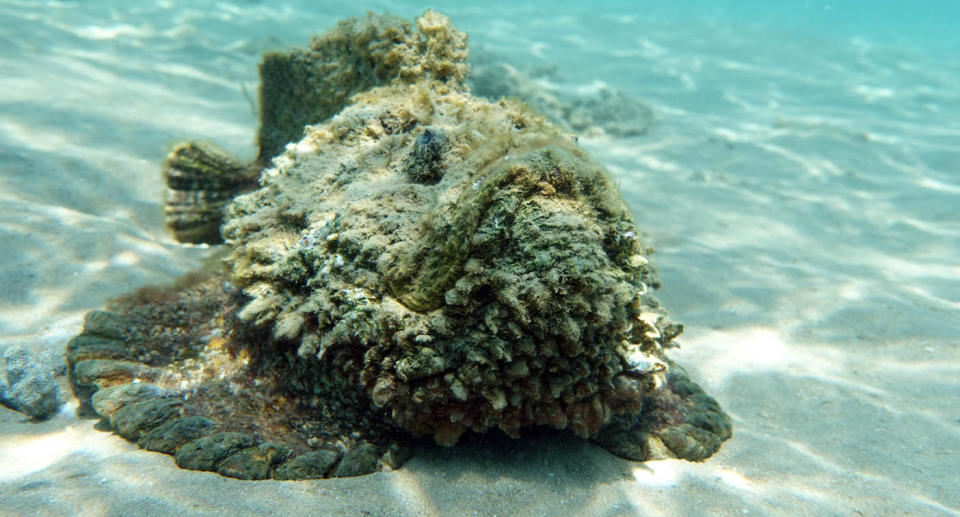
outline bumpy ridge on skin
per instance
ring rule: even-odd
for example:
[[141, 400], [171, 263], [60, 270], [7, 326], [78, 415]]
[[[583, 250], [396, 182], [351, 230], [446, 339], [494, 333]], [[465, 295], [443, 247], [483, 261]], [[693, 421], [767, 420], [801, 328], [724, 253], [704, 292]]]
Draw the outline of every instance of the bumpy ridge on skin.
[[378, 86], [385, 85], [398, 78], [410, 79], [426, 77], [454, 84], [462, 83], [468, 71], [466, 35], [452, 27], [448, 18], [434, 11], [428, 11], [418, 19], [416, 27], [400, 17], [370, 14], [364, 18], [351, 18], [340, 22], [336, 28], [314, 37], [308, 48], [266, 53], [261, 65], [260, 112], [261, 127], [258, 136], [260, 151], [258, 162], [265, 164], [283, 152], [288, 143], [300, 140], [305, 126], [327, 120], [347, 105], [351, 96]]

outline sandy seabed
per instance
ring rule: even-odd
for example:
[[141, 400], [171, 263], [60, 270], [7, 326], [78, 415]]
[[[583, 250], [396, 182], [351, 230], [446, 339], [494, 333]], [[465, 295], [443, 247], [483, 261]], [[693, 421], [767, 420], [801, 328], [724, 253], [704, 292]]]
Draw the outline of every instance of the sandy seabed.
[[[664, 285], [659, 296], [674, 318], [686, 324], [681, 349], [671, 353], [734, 418], [734, 437], [706, 463], [624, 461], [591, 444], [559, 432], [530, 433], [520, 442], [496, 436], [471, 439], [454, 449], [425, 449], [399, 471], [356, 478], [305, 482], [243, 481], [176, 469], [170, 456], [146, 452], [73, 416], [74, 402], [49, 421], [37, 423], [0, 406], [0, 515], [581, 515], [960, 515], [960, 115], [960, 61], [887, 41], [823, 36], [733, 21], [722, 16], [681, 17], [662, 12], [608, 14], [503, 4], [494, 17], [489, 7], [434, 4], [470, 35], [473, 48], [508, 56], [518, 67], [557, 66], [542, 87], [586, 94], [606, 84], [647, 102], [658, 116], [656, 126], [644, 136], [624, 138], [593, 132], [580, 140], [615, 176], [656, 254]], [[82, 314], [142, 285], [166, 283], [199, 266], [210, 250], [180, 246], [162, 229], [160, 161], [173, 142], [205, 138], [245, 158], [254, 153], [256, 64], [262, 50], [303, 42], [344, 16], [363, 14], [348, 2], [327, 2], [304, 13], [295, 2], [154, 2], [0, 2], [0, 346], [25, 345], [36, 351], [58, 351], [80, 330]], [[410, 2], [375, 2], [366, 7], [413, 16], [429, 6]]]

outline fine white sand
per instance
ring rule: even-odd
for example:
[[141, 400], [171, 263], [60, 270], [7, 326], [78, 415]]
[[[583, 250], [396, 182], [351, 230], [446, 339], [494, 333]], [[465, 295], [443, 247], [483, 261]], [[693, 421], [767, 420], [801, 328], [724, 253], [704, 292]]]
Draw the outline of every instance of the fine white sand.
[[[960, 93], [960, 67], [954, 55], [891, 41], [759, 25], [712, 13], [568, 11], [555, 7], [450, 2], [445, 10], [478, 47], [510, 56], [520, 65], [556, 65], [556, 88], [591, 90], [605, 84], [647, 101], [657, 113], [658, 123], [648, 135], [626, 139], [593, 134], [580, 141], [615, 174], [652, 246], [663, 277], [662, 302], [686, 328], [681, 348], [671, 353], [734, 418], [734, 437], [707, 462], [628, 462], [561, 432], [542, 433], [517, 441], [497, 437], [475, 438], [453, 449], [422, 449], [402, 470], [357, 478], [306, 482], [247, 482], [177, 469], [169, 456], [146, 452], [73, 416], [71, 405], [49, 422], [36, 423], [0, 406], [0, 515], [183, 515], [187, 514], [302, 515], [960, 515]], [[304, 42], [342, 16], [362, 14], [351, 2], [34, 2], [0, 1], [0, 346], [25, 345], [36, 351], [59, 350], [79, 329], [83, 313], [141, 285], [169, 282], [199, 265], [210, 250], [178, 246], [162, 228], [160, 162], [173, 141], [206, 138], [242, 157], [252, 157], [256, 118], [251, 103], [260, 51]], [[411, 2], [375, 2], [362, 7], [413, 16], [429, 6]]]

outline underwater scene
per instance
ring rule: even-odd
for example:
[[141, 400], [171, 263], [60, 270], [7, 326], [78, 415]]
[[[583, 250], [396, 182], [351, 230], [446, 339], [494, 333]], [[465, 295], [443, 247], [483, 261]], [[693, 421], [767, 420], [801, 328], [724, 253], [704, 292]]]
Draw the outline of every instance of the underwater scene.
[[127, 1], [0, 1], [0, 515], [294, 515], [469, 516], [960, 515], [960, 30], [960, 4], [948, 1], [707, 1], [489, 2]]

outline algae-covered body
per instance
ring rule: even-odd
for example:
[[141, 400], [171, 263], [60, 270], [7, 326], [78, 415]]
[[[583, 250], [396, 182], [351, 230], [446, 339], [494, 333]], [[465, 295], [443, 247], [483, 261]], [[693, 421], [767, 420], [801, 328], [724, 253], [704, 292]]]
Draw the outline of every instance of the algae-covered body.
[[[365, 472], [400, 462], [403, 436], [429, 436], [442, 445], [453, 445], [464, 432], [498, 428], [515, 437], [527, 426], [547, 425], [591, 438], [617, 454], [636, 459], [679, 457], [696, 460], [711, 455], [730, 434], [729, 418], [663, 354], [680, 332], [650, 292], [658, 285], [632, 216], [608, 173], [566, 134], [519, 102], [482, 100], [466, 88], [466, 38], [441, 15], [428, 10], [413, 28], [375, 18], [340, 25], [355, 34], [387, 34], [347, 53], [378, 57], [384, 77], [359, 74], [353, 97], [331, 117], [315, 121], [260, 173], [258, 189], [235, 197], [223, 216], [226, 272], [193, 287], [175, 289], [158, 298], [138, 296], [116, 306], [120, 319], [140, 329], [179, 328], [192, 340], [193, 358], [180, 360], [169, 353], [149, 370], [126, 369], [121, 378], [99, 375], [96, 348], [72, 346], [71, 369], [81, 397], [133, 380], [167, 379], [164, 394], [146, 408], [162, 412], [125, 425], [138, 440], [165, 422], [208, 417], [227, 429], [215, 445], [183, 438], [172, 449], [181, 465], [245, 477], [314, 477]], [[232, 391], [245, 393], [244, 420], [259, 414], [250, 407], [264, 407], [263, 426], [231, 424], [213, 414], [217, 396]], [[135, 341], [166, 350], [164, 332], [111, 332], [119, 349]], [[222, 372], [217, 379], [189, 374], [188, 361]], [[238, 455], [260, 459], [255, 475], [238, 467]], [[276, 133], [276, 124], [264, 115], [260, 144]], [[176, 321], [159, 308], [172, 304], [190, 316]], [[94, 401], [93, 410], [113, 415], [118, 405]], [[327, 68], [337, 82], [351, 76], [340, 68]], [[94, 320], [85, 337], [107, 335]], [[207, 461], [201, 451], [219, 450], [217, 461]], [[275, 443], [299, 439], [318, 451], [308, 452], [302, 444]], [[320, 55], [308, 68], [332, 61]], [[284, 421], [278, 406], [297, 416]], [[275, 90], [265, 76], [264, 96]], [[306, 89], [303, 79], [287, 91]], [[211, 341], [227, 352], [210, 349]]]
[[[644, 395], [657, 386], [665, 368], [659, 353], [681, 329], [668, 321], [650, 292], [655, 283], [631, 216], [608, 174], [586, 156], [569, 136], [559, 132], [521, 104], [483, 101], [447, 83], [420, 81], [369, 90], [326, 124], [309, 128], [304, 139], [280, 156], [261, 178], [262, 189], [237, 198], [229, 210], [224, 232], [232, 252], [227, 261], [238, 284], [253, 298], [240, 314], [243, 319], [272, 325], [277, 339], [299, 340], [299, 355], [316, 370], [345, 372], [329, 390], [338, 391], [340, 383], [360, 386], [403, 427], [451, 445], [464, 430], [484, 431], [495, 426], [513, 434], [527, 425], [551, 425], [591, 437], [613, 414], [640, 410]], [[443, 135], [445, 151], [430, 165], [443, 173], [434, 181], [421, 181], [411, 167], [426, 135]]]

